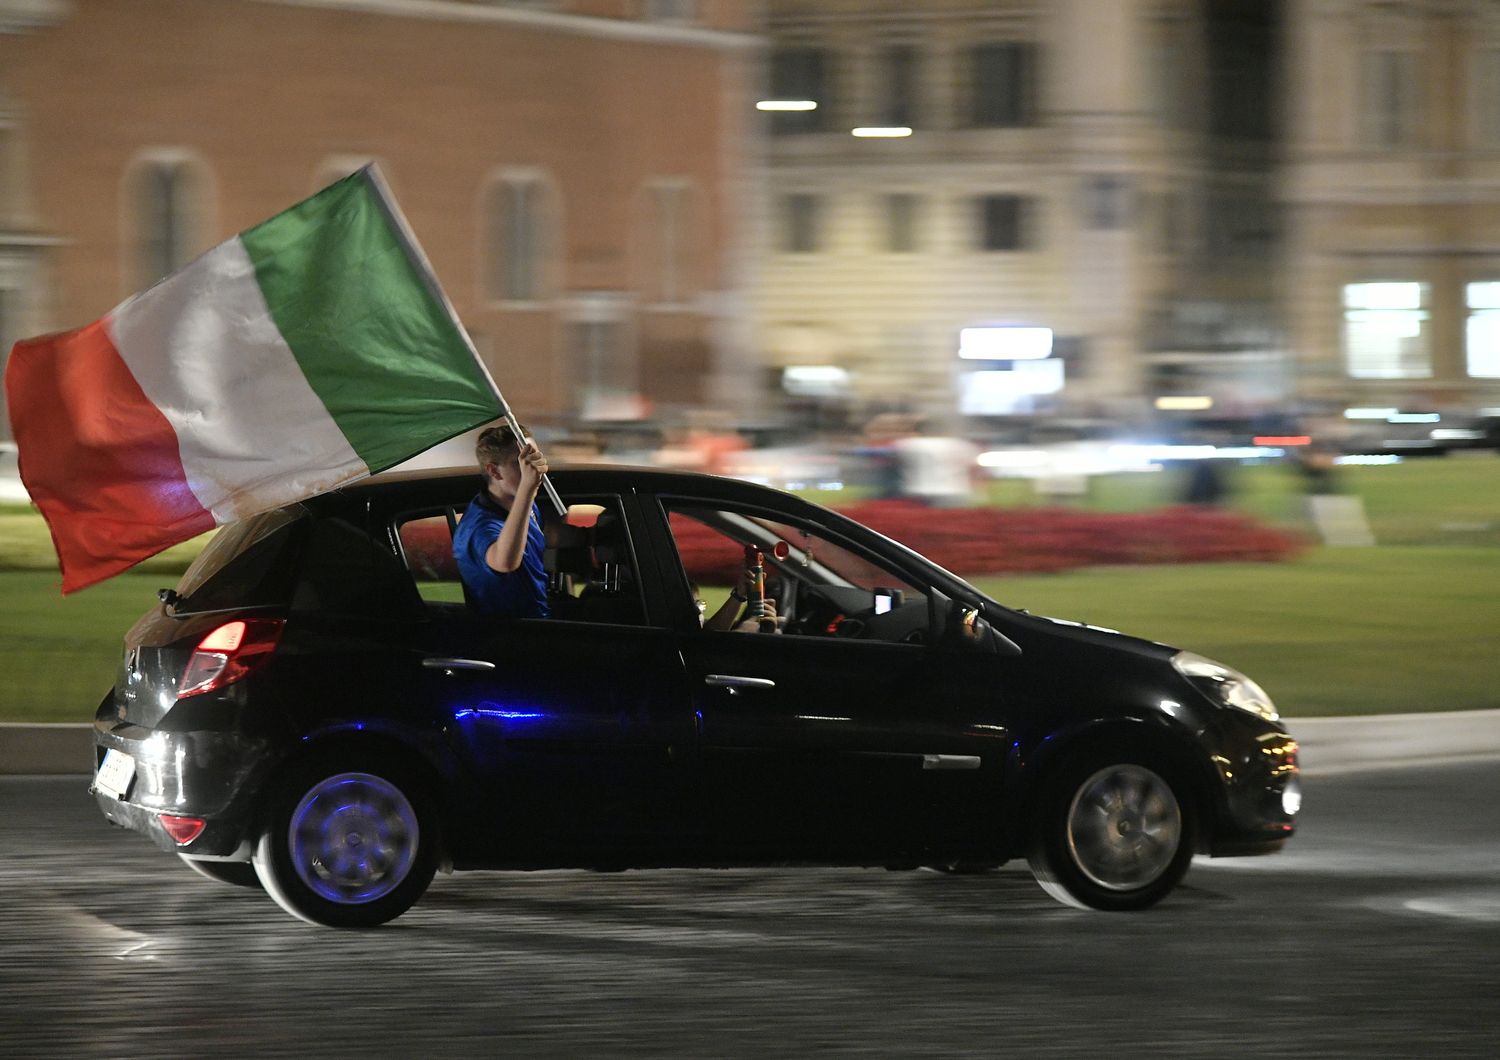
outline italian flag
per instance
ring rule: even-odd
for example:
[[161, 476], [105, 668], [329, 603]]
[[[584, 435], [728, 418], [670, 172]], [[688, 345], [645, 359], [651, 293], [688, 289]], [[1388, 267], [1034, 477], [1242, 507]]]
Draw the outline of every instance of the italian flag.
[[84, 328], [17, 343], [4, 378], [22, 480], [49, 525], [61, 566], [64, 594], [97, 583], [168, 547], [225, 523], [300, 500], [390, 467], [448, 438], [506, 414], [506, 407], [377, 171], [367, 167], [264, 223], [244, 231]]

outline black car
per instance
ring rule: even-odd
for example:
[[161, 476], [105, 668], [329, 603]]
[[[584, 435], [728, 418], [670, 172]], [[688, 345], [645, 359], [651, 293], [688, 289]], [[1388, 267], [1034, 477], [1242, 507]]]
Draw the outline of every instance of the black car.
[[[906, 548], [836, 513], [779, 491], [711, 476], [615, 468], [573, 468], [552, 473], [570, 511], [546, 526], [551, 618], [492, 620], [470, 611], [451, 556], [451, 531], [482, 482], [473, 471], [387, 476], [233, 524], [219, 532], [177, 585], [129, 630], [116, 685], [97, 711], [95, 796], [104, 814], [218, 881], [265, 888], [289, 913], [318, 924], [367, 927], [396, 917], [418, 900], [437, 870], [781, 865], [802, 864], [980, 869], [1025, 856], [1046, 890], [1072, 905], [1130, 910], [1154, 904], [1179, 882], [1194, 854], [1239, 855], [1275, 852], [1291, 834], [1300, 798], [1296, 749], [1265, 694], [1246, 677], [1203, 658], [1113, 632], [1012, 611]], [[748, 548], [764, 554], [777, 620], [766, 632], [704, 629], [701, 600], [734, 585]]]

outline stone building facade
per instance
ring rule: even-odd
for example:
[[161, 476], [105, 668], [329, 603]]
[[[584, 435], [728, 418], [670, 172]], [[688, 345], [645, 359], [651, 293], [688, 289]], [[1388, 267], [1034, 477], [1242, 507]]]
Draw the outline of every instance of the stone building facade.
[[1500, 4], [1479, 0], [1291, 0], [1287, 22], [1288, 112], [1285, 178], [1289, 233], [1285, 299], [1302, 391], [1331, 402], [1378, 407], [1474, 408], [1500, 406]]
[[[853, 401], [904, 403], [938, 416], [1137, 406], [1159, 388], [1155, 364], [1272, 344], [1269, 247], [1260, 246], [1253, 266], [1210, 268], [1204, 253], [1221, 186], [1240, 178], [1264, 215], [1270, 190], [1263, 148], [1255, 166], [1215, 166], [1208, 147], [1213, 139], [1210, 21], [1202, 0], [928, 0], [770, 0], [768, 31], [772, 47], [763, 95], [771, 106], [815, 100], [816, 111], [773, 111], [764, 118], [766, 168], [758, 205], [755, 313], [772, 365], [847, 379]], [[1229, 335], [1226, 303], [1255, 305], [1255, 325]], [[1051, 357], [1025, 346], [1040, 330], [1051, 331]], [[868, 127], [911, 131], [897, 136], [860, 135]]]
[[510, 402], [522, 417], [543, 420], [604, 411], [701, 404], [734, 387], [744, 343], [739, 183], [757, 41], [746, 0], [135, 0], [0, 0], [0, 341], [84, 324], [193, 256], [373, 158], [380, 163], [453, 301]]

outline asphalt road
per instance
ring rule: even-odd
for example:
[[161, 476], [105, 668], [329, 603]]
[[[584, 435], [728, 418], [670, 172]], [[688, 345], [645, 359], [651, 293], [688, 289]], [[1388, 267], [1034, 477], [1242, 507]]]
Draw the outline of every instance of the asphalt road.
[[570, 1055], [801, 1056], [816, 1052], [949, 1056], [1500, 1056], [1500, 762], [1309, 778], [1302, 831], [1282, 855], [1197, 863], [1178, 893], [1151, 913], [1087, 914], [1053, 904], [1020, 866], [959, 878], [931, 872], [831, 871], [473, 874], [438, 879], [422, 904], [392, 925], [366, 934], [311, 928], [284, 916], [264, 895], [211, 883], [98, 817], [81, 779], [0, 779], [0, 1055], [33, 1057]]

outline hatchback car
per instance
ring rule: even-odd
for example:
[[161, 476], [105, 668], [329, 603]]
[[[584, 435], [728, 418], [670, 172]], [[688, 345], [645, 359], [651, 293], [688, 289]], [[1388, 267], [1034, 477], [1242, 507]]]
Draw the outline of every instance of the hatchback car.
[[[1114, 632], [1013, 611], [908, 549], [843, 516], [794, 496], [732, 479], [649, 470], [577, 467], [552, 473], [569, 513], [547, 524], [548, 619], [487, 619], [470, 610], [451, 555], [451, 533], [482, 481], [471, 471], [386, 476], [227, 526], [127, 634], [117, 684], [97, 710], [95, 797], [108, 820], [142, 833], [208, 878], [265, 889], [288, 913], [319, 925], [370, 926], [395, 918], [417, 901], [437, 870], [825, 865], [982, 869], [1024, 856], [1047, 891], [1072, 905], [1120, 910], [1151, 906], [1178, 884], [1194, 854], [1239, 855], [1276, 851], [1292, 833], [1300, 799], [1296, 747], [1263, 690], [1238, 672], [1192, 654]], [[704, 627], [702, 597], [724, 598], [749, 550], [764, 555], [776, 621], [723, 631]]]

